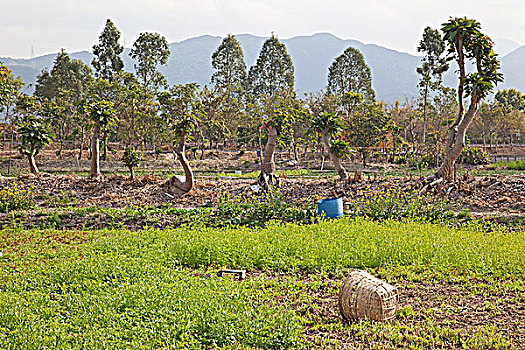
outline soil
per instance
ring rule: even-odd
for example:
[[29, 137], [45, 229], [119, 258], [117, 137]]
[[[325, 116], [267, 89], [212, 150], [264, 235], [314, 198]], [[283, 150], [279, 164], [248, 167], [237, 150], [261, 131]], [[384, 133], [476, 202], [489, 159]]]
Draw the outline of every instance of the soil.
[[[424, 328], [425, 326], [447, 328], [471, 335], [475, 328], [493, 326], [495, 334], [502, 336], [511, 341], [516, 349], [524, 349], [525, 343], [525, 308], [518, 292], [503, 292], [487, 289], [482, 293], [472, 293], [472, 289], [485, 285], [485, 281], [471, 281], [470, 286], [460, 286], [441, 281], [436, 281], [432, 283], [424, 282], [400, 281], [394, 285], [398, 288], [400, 298], [399, 309], [407, 308], [414, 311], [404, 317], [396, 318], [401, 324], [413, 329]], [[363, 337], [356, 331], [345, 329], [335, 332], [319, 329], [307, 329], [304, 335], [313, 341], [315, 338], [330, 339], [343, 348], [352, 349], [368, 348], [372, 345], [379, 346], [385, 342], [389, 343], [388, 339], [369, 340], [374, 337]], [[338, 323], [342, 322], [338, 307], [337, 289], [342, 282], [333, 279], [329, 279], [315, 297], [316, 307], [312, 308], [313, 318], [323, 319], [325, 323]], [[402, 347], [412, 332], [408, 331], [398, 348]]]
[[[30, 175], [22, 175], [16, 178], [0, 178], [0, 188], [15, 180], [30, 188], [34, 188], [36, 207], [33, 211], [35, 215], [47, 210], [54, 210], [58, 207], [70, 205], [82, 208], [94, 207], [123, 209], [132, 206], [143, 208], [167, 205], [177, 208], [195, 208], [214, 207], [219, 193], [229, 193], [235, 196], [243, 194], [253, 194], [252, 186], [257, 180], [230, 177], [225, 179], [197, 178], [195, 188], [185, 195], [177, 196], [168, 193], [163, 187], [167, 177], [156, 175], [139, 176], [133, 181], [122, 175], [114, 175], [94, 180], [78, 175], [52, 175], [44, 173], [38, 176]], [[471, 215], [502, 221], [514, 221], [518, 227], [523, 229], [525, 225], [525, 175], [495, 175], [480, 177], [462, 177], [454, 184], [434, 187], [437, 200], [448, 198], [456, 203], [455, 207], [458, 212], [468, 209]], [[299, 177], [281, 179], [281, 191], [286, 198], [298, 203], [303, 207], [307, 206], [314, 207], [316, 199], [343, 195], [345, 204], [365, 194], [392, 189], [404, 189], [421, 187], [419, 178], [391, 178], [369, 177], [345, 186], [331, 178], [314, 178]], [[133, 222], [129, 229], [140, 229], [144, 224], [140, 222]], [[71, 227], [83, 227], [77, 217]], [[165, 218], [160, 227], [170, 226], [169, 218]], [[0, 214], [0, 224], [5, 221], [6, 214]]]

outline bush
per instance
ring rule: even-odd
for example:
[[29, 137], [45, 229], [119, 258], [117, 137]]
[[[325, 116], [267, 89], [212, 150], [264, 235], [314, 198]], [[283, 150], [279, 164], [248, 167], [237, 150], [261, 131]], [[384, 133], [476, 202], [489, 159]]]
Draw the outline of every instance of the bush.
[[249, 195], [245, 194], [235, 197], [228, 193], [223, 193], [218, 196], [216, 208], [210, 216], [210, 225], [218, 227], [232, 225], [258, 226], [263, 227], [269, 221], [274, 220], [282, 222], [311, 223], [315, 214], [312, 206], [304, 206], [304, 203], [294, 203], [294, 201], [287, 198], [279, 191], [272, 192], [264, 192], [257, 194]]
[[490, 163], [490, 158], [486, 152], [482, 148], [469, 146], [464, 148], [460, 156], [459, 162], [462, 163], [472, 165], [481, 165]]
[[13, 210], [24, 210], [32, 208], [34, 204], [33, 192], [34, 188], [26, 186], [20, 182], [14, 181], [6, 181], [0, 183], [0, 213], [6, 213]]
[[142, 157], [140, 153], [136, 151], [134, 147], [127, 147], [124, 152], [122, 159], [123, 163], [127, 166], [130, 171], [130, 177], [134, 179], [134, 171], [133, 169], [138, 166], [140, 166], [140, 161]]
[[399, 189], [388, 189], [384, 191], [360, 193], [362, 196], [349, 204], [350, 215], [356, 217], [367, 217], [373, 220], [384, 220], [393, 219], [398, 220], [405, 219], [409, 219], [426, 222], [441, 223], [455, 216], [450, 209], [452, 205], [449, 201], [441, 198], [437, 198], [429, 194], [420, 194], [418, 190], [409, 188], [407, 191]]

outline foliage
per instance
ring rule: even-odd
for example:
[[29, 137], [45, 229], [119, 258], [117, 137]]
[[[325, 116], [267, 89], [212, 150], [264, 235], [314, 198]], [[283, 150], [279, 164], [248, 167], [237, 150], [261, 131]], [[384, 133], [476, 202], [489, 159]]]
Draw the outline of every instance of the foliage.
[[[2, 283], [2, 295], [0, 308], [0, 347], [7, 348], [37, 349], [43, 346], [51, 348], [93, 349], [120, 348], [146, 349], [157, 348], [190, 349], [216, 348], [225, 349], [286, 349], [296, 345], [300, 332], [299, 320], [292, 311], [274, 303], [274, 293], [257, 288], [257, 283], [241, 283], [212, 275], [205, 270], [196, 273], [181, 269], [179, 261], [166, 255], [155, 255], [149, 246], [156, 240], [150, 237], [145, 240], [139, 235], [133, 237], [126, 234], [126, 238], [116, 245], [110, 240], [101, 239], [83, 252], [86, 256], [82, 259], [75, 259], [35, 267], [29, 276], [13, 276], [8, 283]], [[148, 247], [144, 250], [137, 250], [137, 246]]]
[[99, 77], [112, 83], [114, 75], [123, 69], [124, 65], [120, 55], [123, 51], [124, 47], [118, 43], [121, 34], [110, 19], [107, 19], [105, 26], [99, 38], [99, 44], [93, 45], [93, 57], [92, 64], [98, 77]]
[[264, 191], [259, 194], [250, 195], [232, 196], [228, 193], [221, 193], [217, 199], [217, 206], [210, 216], [209, 221], [211, 226], [221, 227], [232, 225], [236, 226], [239, 225], [253, 227], [257, 226], [264, 227], [271, 221], [301, 223], [311, 223], [315, 215], [316, 215], [312, 207], [305, 206], [293, 199], [287, 198], [278, 190], [273, 192]]
[[78, 102], [88, 90], [93, 80], [91, 68], [78, 59], [72, 60], [66, 51], [63, 48], [56, 56], [51, 72], [45, 69], [37, 76], [37, 82], [35, 86], [35, 95], [40, 99], [51, 99], [55, 98], [62, 92], [71, 92]]
[[349, 143], [344, 141], [339, 138], [335, 138], [337, 139], [330, 140], [329, 144], [330, 148], [330, 152], [337, 156], [337, 157], [342, 158], [345, 156], [349, 156], [351, 154], [355, 152], [350, 146]]
[[328, 136], [338, 135], [345, 127], [343, 123], [339, 117], [333, 112], [323, 111], [319, 113], [314, 115], [310, 123], [310, 131], [318, 133], [326, 132]]
[[349, 126], [345, 132], [350, 146], [355, 147], [362, 156], [364, 165], [366, 165], [366, 159], [369, 152], [369, 148], [377, 144], [382, 141], [386, 141], [386, 129], [389, 124], [390, 117], [386, 114], [383, 106], [375, 101], [363, 101], [361, 94], [356, 94], [351, 92], [346, 94], [352, 98], [348, 104], [351, 113], [349, 121]]
[[503, 167], [510, 170], [516, 170], [521, 171], [525, 170], [525, 161], [499, 161], [490, 165], [491, 170], [492, 169], [497, 169]]
[[134, 147], [127, 147], [124, 151], [122, 158], [123, 163], [129, 168], [134, 168], [140, 166], [140, 163], [142, 156], [139, 152], [136, 151]]
[[[458, 100], [471, 95], [474, 91], [478, 98], [482, 99], [489, 94], [497, 83], [503, 81], [503, 75], [499, 72], [500, 64], [496, 54], [493, 50], [493, 43], [490, 38], [482, 33], [480, 23], [471, 19], [455, 17], [450, 19], [441, 26], [444, 34], [444, 40], [448, 42], [449, 46], [449, 54], [457, 60], [460, 67], [460, 88], [458, 91]], [[465, 58], [473, 60], [478, 70], [471, 73], [464, 73]]]
[[212, 56], [212, 67], [216, 70], [211, 77], [211, 83], [218, 87], [222, 93], [227, 95], [228, 99], [232, 95], [237, 95], [239, 98], [246, 78], [246, 66], [242, 49], [234, 35], [228, 34], [217, 49]]
[[85, 112], [88, 114], [90, 119], [95, 123], [99, 125], [103, 128], [108, 126], [113, 125], [118, 121], [118, 117], [116, 116], [113, 103], [103, 100], [97, 100], [88, 105], [84, 107]]
[[9, 71], [7, 67], [3, 65], [4, 64], [0, 62], [0, 109], [1, 107], [0, 112], [2, 112], [5, 103], [10, 92], [11, 85], [8, 80]]
[[430, 92], [441, 89], [442, 77], [443, 73], [447, 71], [449, 67], [445, 56], [443, 56], [446, 46], [438, 30], [435, 30], [430, 27], [426, 27], [423, 34], [423, 37], [418, 47], [418, 52], [423, 52], [424, 54], [421, 67], [417, 67], [417, 73], [421, 76], [419, 84], [420, 89], [420, 93], [423, 99], [423, 132], [422, 143], [426, 144], [427, 114], [428, 97]]
[[490, 157], [483, 149], [478, 147], [469, 146], [464, 148], [460, 156], [459, 161], [465, 164], [476, 165], [490, 164]]
[[155, 91], [162, 86], [166, 86], [167, 84], [165, 77], [157, 70], [157, 65], [166, 65], [170, 54], [169, 46], [165, 37], [157, 33], [143, 32], [145, 33], [140, 33], [139, 38], [134, 42], [133, 47], [130, 52], [130, 56], [139, 62], [135, 65], [135, 69], [138, 76], [144, 87], [149, 88]]
[[285, 45], [280, 42], [274, 34], [272, 37], [265, 41], [257, 59], [256, 64], [250, 68], [246, 82], [246, 90], [252, 97], [257, 98], [261, 96], [269, 96], [280, 93], [289, 94], [293, 93], [294, 87], [294, 68], [293, 63], [286, 49]]
[[176, 137], [173, 141], [176, 147], [180, 149], [184, 148], [185, 144], [190, 138], [193, 131], [198, 130], [199, 117], [202, 113], [203, 107], [198, 97], [198, 92], [199, 86], [195, 83], [175, 85], [169, 90], [161, 92], [158, 97], [162, 112], [162, 116], [167, 122], [169, 127], [174, 133]]
[[428, 88], [435, 90], [440, 87], [443, 73], [448, 70], [449, 65], [443, 56], [446, 46], [440, 33], [439, 30], [426, 27], [424, 30], [423, 37], [418, 47], [418, 52], [424, 53], [422, 60], [422, 66], [417, 68], [417, 72], [422, 76], [419, 84], [420, 88]]
[[505, 113], [509, 113], [514, 110], [525, 112], [525, 96], [518, 91], [514, 89], [503, 89], [505, 90], [500, 90], [495, 94], [494, 99], [503, 109]]
[[337, 57], [330, 67], [328, 75], [328, 93], [334, 93], [342, 96], [346, 93], [351, 92], [363, 94], [367, 100], [374, 100], [374, 92], [372, 88], [372, 84], [371, 71], [360, 51], [352, 47], [348, 47], [344, 52], [344, 53]]
[[19, 122], [17, 131], [18, 137], [20, 143], [18, 147], [20, 153], [27, 156], [33, 157], [37, 155], [46, 145], [50, 144], [55, 136], [51, 131], [45, 120], [39, 115], [42, 114], [42, 106], [36, 98], [22, 95], [17, 102], [17, 109], [22, 116], [21, 121]]
[[4, 115], [0, 122], [8, 122], [12, 118], [13, 114], [13, 107], [21, 94], [21, 89], [24, 84], [21, 78], [14, 76], [12, 70], [7, 67], [4, 63], [0, 61], [0, 113], [4, 113]]
[[54, 136], [48, 127], [40, 120], [34, 117], [27, 117], [23, 123], [19, 125], [17, 132], [19, 136], [20, 145], [19, 146], [19, 150], [21, 154], [31, 156], [36, 156], [42, 148], [51, 143]]
[[6, 181], [0, 182], [0, 213], [7, 213], [14, 210], [24, 210], [31, 209], [34, 205], [34, 195], [33, 197], [34, 188], [26, 186], [22, 183], [15, 180], [13, 181]]
[[351, 201], [348, 208], [351, 216], [358, 217], [366, 217], [375, 220], [387, 220], [392, 219], [397, 220], [410, 219], [425, 222], [440, 223], [444, 223], [453, 216], [451, 202], [446, 199], [438, 199], [433, 195], [426, 193], [421, 194], [418, 189], [408, 188], [407, 190], [397, 189], [389, 189], [377, 192], [367, 191], [357, 194], [360, 195], [359, 199]]
[[278, 142], [284, 147], [284, 141], [288, 136], [292, 134], [292, 126], [295, 119], [296, 110], [290, 109], [284, 109], [276, 109], [269, 118], [263, 121], [261, 125], [261, 130], [263, 131], [263, 135], [271, 128], [276, 128], [278, 137]]

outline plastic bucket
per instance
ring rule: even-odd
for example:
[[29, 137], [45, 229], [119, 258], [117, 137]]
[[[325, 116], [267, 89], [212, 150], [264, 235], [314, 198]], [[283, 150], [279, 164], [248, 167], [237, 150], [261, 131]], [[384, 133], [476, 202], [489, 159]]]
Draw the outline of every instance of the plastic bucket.
[[328, 198], [322, 199], [317, 201], [318, 213], [321, 217], [323, 214], [328, 218], [333, 219], [337, 219], [343, 217], [343, 204], [342, 197], [338, 197], [336, 198]]

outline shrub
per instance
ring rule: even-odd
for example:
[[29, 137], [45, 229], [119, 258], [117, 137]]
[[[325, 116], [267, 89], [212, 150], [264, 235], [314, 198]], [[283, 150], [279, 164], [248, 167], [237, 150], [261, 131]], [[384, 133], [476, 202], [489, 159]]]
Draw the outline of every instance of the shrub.
[[127, 166], [130, 171], [130, 176], [133, 180], [134, 176], [134, 168], [140, 165], [140, 161], [142, 157], [140, 153], [136, 151], [134, 147], [127, 147], [124, 152], [122, 159], [123, 163]]
[[272, 192], [263, 192], [251, 195], [245, 194], [236, 197], [228, 193], [223, 193], [218, 196], [217, 202], [217, 206], [210, 217], [210, 226], [216, 226], [238, 225], [255, 226], [259, 226], [263, 227], [269, 221], [274, 220], [282, 222], [311, 223], [315, 213], [311, 205], [305, 207], [303, 203], [287, 198], [279, 191]]
[[460, 156], [460, 162], [465, 164], [474, 165], [478, 165], [487, 164], [490, 162], [490, 158], [486, 152], [482, 148], [469, 146], [464, 148]]
[[405, 219], [411, 219], [420, 221], [437, 223], [445, 221], [454, 216], [450, 208], [452, 205], [449, 201], [438, 198], [426, 193], [420, 194], [418, 190], [409, 188], [407, 191], [398, 188], [396, 189], [388, 189], [384, 191], [373, 192], [371, 191], [362, 193], [360, 198], [350, 202], [349, 207], [350, 215], [355, 217], [360, 216], [367, 217], [373, 220], [383, 220], [394, 219], [398, 220]]

